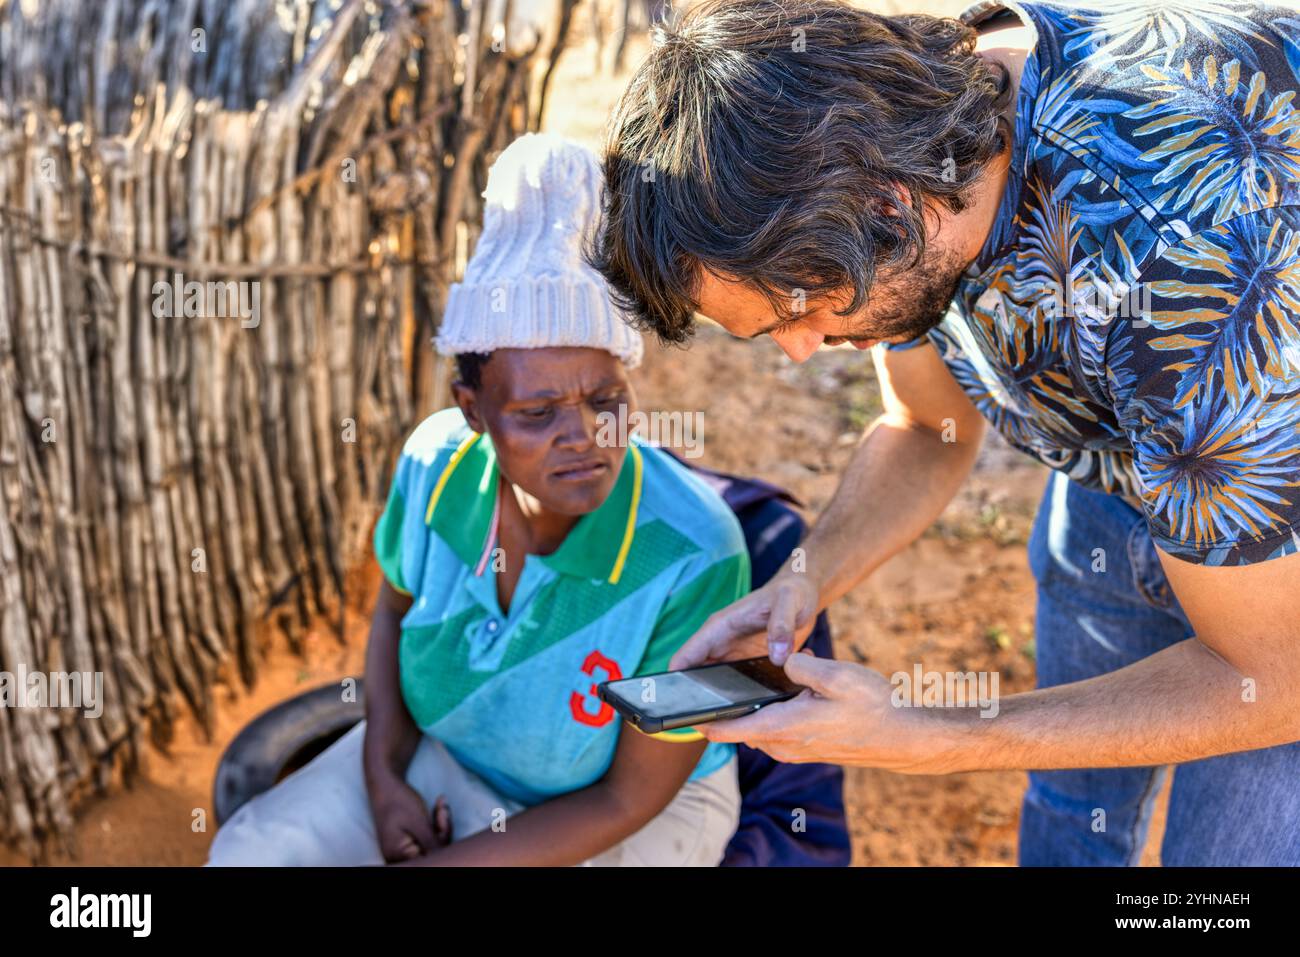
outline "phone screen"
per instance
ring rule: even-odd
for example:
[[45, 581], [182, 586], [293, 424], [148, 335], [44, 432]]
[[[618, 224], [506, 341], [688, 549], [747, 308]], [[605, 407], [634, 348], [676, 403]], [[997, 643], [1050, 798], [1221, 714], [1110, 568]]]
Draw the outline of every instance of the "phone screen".
[[622, 699], [636, 711], [650, 718], [666, 718], [679, 715], [705, 712], [737, 703], [769, 701], [797, 692], [798, 688], [785, 675], [783, 670], [773, 665], [765, 657], [739, 662], [705, 666], [698, 668], [618, 680], [607, 684], [608, 692]]

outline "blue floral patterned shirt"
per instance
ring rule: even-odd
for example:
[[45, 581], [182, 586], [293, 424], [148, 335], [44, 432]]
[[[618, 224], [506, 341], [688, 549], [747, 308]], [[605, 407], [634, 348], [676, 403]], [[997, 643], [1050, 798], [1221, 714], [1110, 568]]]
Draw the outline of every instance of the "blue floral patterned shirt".
[[1262, 4], [1205, 0], [1093, 3], [1082, 6], [1047, 2], [983, 3], [963, 15], [976, 26], [1009, 7], [1038, 32], [1019, 89], [1009, 185], [985, 248], [960, 283], [953, 310], [927, 337], [966, 393], [1009, 442], [1087, 486], [1122, 495], [1144, 510], [1157, 545], [1184, 560], [1213, 565], [1249, 564], [1300, 551], [1300, 113], [1293, 102], [1300, 80], [1300, 11]]

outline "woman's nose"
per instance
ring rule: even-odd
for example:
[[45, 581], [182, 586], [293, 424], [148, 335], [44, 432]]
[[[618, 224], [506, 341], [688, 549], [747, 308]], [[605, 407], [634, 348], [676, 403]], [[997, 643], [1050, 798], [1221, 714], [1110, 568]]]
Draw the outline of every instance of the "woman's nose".
[[560, 442], [568, 447], [584, 450], [595, 445], [600, 431], [600, 421], [595, 412], [581, 402], [562, 409], [560, 427]]

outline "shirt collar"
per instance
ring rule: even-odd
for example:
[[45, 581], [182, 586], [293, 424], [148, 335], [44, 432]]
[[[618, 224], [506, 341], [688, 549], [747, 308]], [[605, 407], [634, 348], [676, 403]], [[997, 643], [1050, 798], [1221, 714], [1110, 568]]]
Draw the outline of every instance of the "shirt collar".
[[[430, 526], [469, 568], [476, 568], [487, 546], [499, 485], [495, 451], [487, 433], [473, 433], [456, 449], [433, 489], [426, 511], [426, 525]], [[613, 489], [599, 508], [581, 517], [557, 550], [539, 560], [559, 573], [618, 584], [635, 534], [644, 477], [643, 455], [634, 438], [629, 445]]]

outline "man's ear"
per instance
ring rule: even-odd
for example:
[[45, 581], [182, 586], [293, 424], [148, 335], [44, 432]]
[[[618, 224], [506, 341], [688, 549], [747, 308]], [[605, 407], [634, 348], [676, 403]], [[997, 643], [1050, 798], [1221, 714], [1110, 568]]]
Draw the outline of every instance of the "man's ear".
[[467, 423], [472, 430], [479, 433], [486, 432], [486, 428], [478, 409], [477, 395], [476, 391], [460, 381], [452, 383], [452, 390], [453, 396]]

